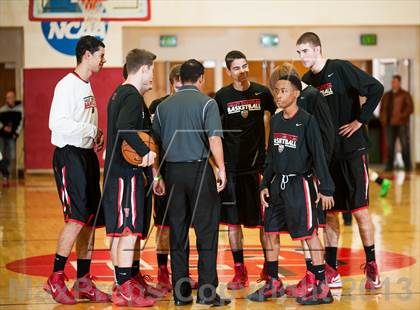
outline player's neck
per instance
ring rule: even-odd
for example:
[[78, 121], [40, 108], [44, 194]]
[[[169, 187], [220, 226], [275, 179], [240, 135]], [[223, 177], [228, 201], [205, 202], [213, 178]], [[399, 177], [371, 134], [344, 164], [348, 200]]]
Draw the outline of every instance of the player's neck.
[[315, 74], [321, 72], [325, 65], [327, 61], [327, 59], [320, 56], [316, 61], [314, 65], [311, 67], [311, 71]]
[[283, 109], [283, 117], [286, 119], [290, 119], [294, 117], [298, 110], [298, 107], [296, 102]]
[[251, 82], [249, 80], [245, 80], [243, 81], [233, 81], [233, 86], [235, 90], [240, 91], [246, 91], [250, 86]]
[[77, 66], [74, 71], [81, 79], [87, 82], [88, 82], [93, 73], [91, 70], [89, 70], [87, 66], [82, 63], [78, 65]]
[[132, 86], [137, 89], [138, 92], [143, 95], [141, 91], [140, 86], [142, 82], [143, 81], [140, 81], [134, 76], [129, 75], [124, 83]]

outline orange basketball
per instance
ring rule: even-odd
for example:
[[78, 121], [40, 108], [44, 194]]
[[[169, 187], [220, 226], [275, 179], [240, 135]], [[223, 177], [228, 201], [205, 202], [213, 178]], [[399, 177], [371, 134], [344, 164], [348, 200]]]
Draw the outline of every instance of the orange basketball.
[[[143, 158], [124, 140], [122, 143], [121, 148], [122, 154], [125, 160], [129, 163], [133, 165], [137, 166], [141, 164]], [[148, 147], [149, 149], [157, 154], [155, 161], [156, 162], [152, 165], [156, 167], [158, 164], [158, 146], [150, 135], [144, 132], [138, 132], [138, 135], [142, 140]]]

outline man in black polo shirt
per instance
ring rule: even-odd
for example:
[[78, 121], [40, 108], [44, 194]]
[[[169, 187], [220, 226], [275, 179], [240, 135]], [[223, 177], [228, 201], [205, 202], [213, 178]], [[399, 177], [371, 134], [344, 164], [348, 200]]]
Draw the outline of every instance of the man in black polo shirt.
[[[223, 137], [220, 118], [216, 102], [199, 91], [204, 83], [204, 66], [196, 60], [192, 59], [185, 62], [180, 69], [183, 85], [179, 91], [164, 101], [157, 107], [153, 123], [153, 128], [156, 138], [161, 144], [165, 153], [167, 190], [169, 202], [168, 209], [170, 232], [170, 248], [173, 292], [176, 306], [190, 304], [192, 300], [188, 269], [189, 243], [188, 236], [189, 226], [193, 224], [196, 235], [199, 258], [198, 266], [199, 280], [199, 287], [197, 295], [197, 303], [218, 306], [227, 305], [231, 301], [221, 299], [215, 292], [218, 282], [216, 266], [218, 241], [218, 227], [220, 215], [220, 200], [218, 193], [225, 187], [226, 178], [221, 137]], [[217, 184], [211, 167], [208, 162], [211, 151], [218, 169]]]

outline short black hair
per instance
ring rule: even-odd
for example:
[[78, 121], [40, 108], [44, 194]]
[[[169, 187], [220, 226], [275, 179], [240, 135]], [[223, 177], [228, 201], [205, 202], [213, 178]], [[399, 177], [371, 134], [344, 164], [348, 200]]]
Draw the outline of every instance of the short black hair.
[[278, 80], [286, 80], [290, 82], [297, 90], [302, 91], [302, 87], [301, 80], [297, 77], [295, 75], [289, 75], [291, 74], [280, 76]]
[[401, 75], [396, 74], [392, 76], [392, 79], [397, 79], [400, 83], [401, 81]]
[[233, 50], [226, 54], [225, 59], [226, 66], [228, 70], [230, 70], [232, 62], [237, 59], [243, 59], [247, 60], [245, 54], [239, 51], [235, 50]]
[[82, 37], [81, 37], [77, 43], [76, 48], [76, 54], [77, 64], [81, 64], [83, 57], [87, 50], [88, 51], [92, 54], [99, 50], [100, 46], [101, 47], [105, 48], [105, 44], [94, 36], [87, 35]]
[[316, 33], [312, 32], [305, 32], [299, 37], [296, 43], [296, 45], [297, 45], [309, 43], [316, 48], [317, 46], [322, 47], [321, 45], [321, 41], [319, 37]]
[[189, 59], [181, 65], [180, 71], [180, 75], [182, 83], [189, 82], [196, 83], [200, 76], [204, 74], [204, 67], [200, 62], [195, 59]]
[[127, 71], [127, 67], [125, 63], [123, 66], [123, 78], [126, 79], [127, 79], [128, 75]]
[[149, 67], [154, 63], [152, 62], [156, 59], [156, 55], [152, 53], [149, 51], [142, 49], [131, 49], [133, 50], [129, 51], [126, 57], [126, 65], [127, 75], [133, 73], [137, 72], [141, 66], [146, 65]]

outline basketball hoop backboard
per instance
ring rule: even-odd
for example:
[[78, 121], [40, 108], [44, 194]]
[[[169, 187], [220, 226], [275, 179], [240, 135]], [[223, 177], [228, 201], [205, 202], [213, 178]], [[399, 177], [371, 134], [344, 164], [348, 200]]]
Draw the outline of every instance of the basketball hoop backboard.
[[[82, 0], [29, 0], [29, 19], [32, 21], [83, 21], [85, 17]], [[97, 6], [100, 10], [100, 19], [103, 21], [125, 21], [129, 20], [142, 21], [150, 20], [150, 0], [96, 0]]]

